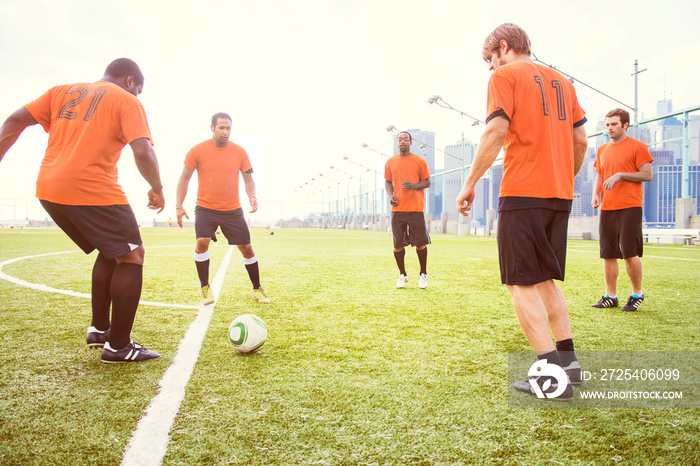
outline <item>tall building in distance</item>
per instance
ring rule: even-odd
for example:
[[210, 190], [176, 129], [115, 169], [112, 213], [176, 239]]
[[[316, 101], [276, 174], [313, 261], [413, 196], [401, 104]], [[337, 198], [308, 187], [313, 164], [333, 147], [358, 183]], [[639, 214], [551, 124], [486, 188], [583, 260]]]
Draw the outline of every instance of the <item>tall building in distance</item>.
[[443, 187], [442, 211], [448, 213], [448, 219], [453, 220], [458, 219], [459, 215], [456, 206], [456, 198], [460, 191], [464, 180], [464, 172], [463, 167], [471, 165], [476, 151], [476, 145], [472, 143], [468, 140], [463, 139], [455, 144], [446, 146], [444, 150], [444, 155], [443, 166], [445, 172], [451, 172], [444, 175]]
[[689, 161], [690, 165], [700, 165], [700, 115], [690, 115], [689, 130]]
[[[684, 121], [684, 115], [666, 117], [659, 121], [653, 131], [653, 141], [649, 144], [650, 152], [654, 160], [653, 165], [653, 178], [651, 182], [645, 184], [644, 202], [645, 220], [647, 224], [662, 226], [672, 226], [676, 220], [676, 199], [683, 197], [683, 172], [685, 137], [686, 130], [689, 144], [687, 150], [689, 182], [688, 191], [688, 196], [696, 198], [696, 209], [700, 208], [700, 203], [697, 202], [700, 189], [700, 146], [698, 142], [700, 138], [700, 115], [688, 115], [688, 121]], [[668, 99], [657, 102], [657, 116], [663, 116], [673, 112], [672, 102]]]
[[[645, 208], [645, 220], [647, 224], [666, 226], [674, 224], [676, 220], [676, 199], [682, 197], [682, 165], [653, 165], [653, 178], [651, 182], [645, 184], [644, 200]], [[689, 166], [690, 184], [690, 197], [696, 198], [696, 209], [700, 209], [700, 203], [697, 203], [700, 192], [700, 165]]]

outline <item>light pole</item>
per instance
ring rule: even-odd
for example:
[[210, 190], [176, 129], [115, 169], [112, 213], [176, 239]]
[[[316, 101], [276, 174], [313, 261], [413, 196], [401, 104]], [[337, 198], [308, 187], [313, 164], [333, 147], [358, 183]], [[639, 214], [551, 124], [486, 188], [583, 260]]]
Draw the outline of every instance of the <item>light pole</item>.
[[[328, 200], [328, 214], [329, 222], [334, 219], [332, 218], [333, 216], [331, 205], [331, 190], [334, 183], [336, 183], [334, 180], [327, 176], [322, 173], [319, 174], [320, 177], [325, 177], [321, 180], [323, 181], [327, 181], [329, 183], [325, 186], [326, 188], [327, 186], [329, 195]], [[336, 207], [338, 200], [339, 196], [337, 196], [336, 201]]]
[[442, 97], [438, 95], [434, 95], [427, 100], [430, 105], [435, 104], [443, 108], [446, 108], [454, 111], [473, 120], [472, 126], [476, 126], [480, 124], [485, 124], [483, 121], [470, 115], [455, 108], [445, 101]]
[[[481, 122], [481, 124], [485, 124], [483, 121], [457, 109], [445, 101], [442, 97], [438, 95], [434, 95], [427, 100], [428, 103], [432, 105], [435, 104], [443, 108], [446, 108], [454, 111], [473, 120], [471, 126], [478, 126]], [[463, 182], [465, 175], [464, 140], [464, 133], [462, 132], [461, 152], [462, 156], [462, 174], [461, 179], [463, 184]]]
[[364, 148], [374, 152], [388, 159], [390, 156], [371, 147], [368, 144], [364, 143], [362, 145], [363, 149]]
[[[334, 183], [336, 186], [336, 206], [334, 219], [333, 223], [334, 227], [338, 225], [341, 219], [340, 208], [340, 181], [332, 178], [327, 175], [325, 175], [330, 184], [329, 187], [329, 193], [332, 186]], [[331, 208], [329, 202], [329, 213]], [[322, 173], [321, 176], [325, 176]]]
[[[471, 124], [472, 127], [477, 126], [480, 124], [485, 124], [483, 121], [455, 108], [447, 102], [439, 95], [434, 95], [427, 100], [428, 103], [432, 105], [434, 104], [440, 107], [452, 110], [473, 120]], [[464, 153], [464, 132], [462, 132], [461, 145], [461, 162], [462, 166], [461, 168], [460, 185], [463, 185], [466, 177], [466, 163]], [[461, 221], [465, 220], [464, 216], [459, 216]], [[446, 154], [455, 158], [457, 158], [450, 154]], [[443, 195], [443, 207], [445, 200]], [[492, 196], [489, 194], [489, 200]], [[444, 177], [442, 182], [445, 183]], [[490, 183], [490, 176], [489, 179], [488, 183]], [[490, 193], [490, 185], [489, 187], [489, 193]]]
[[[381, 216], [382, 218], [386, 217], [386, 208], [387, 202], [384, 197], [384, 190], [382, 187], [381, 192], [383, 194], [379, 195], [381, 206]], [[362, 147], [366, 149], [374, 152], [388, 159], [392, 157], [388, 155], [371, 147], [367, 144], [363, 142]], [[375, 169], [375, 191], [376, 193], [378, 188], [376, 185], [376, 179], [378, 176]]]
[[[372, 208], [372, 223], [376, 222], [375, 221], [376, 209], [375, 210], [376, 204], [377, 182], [377, 178], [378, 174], [376, 169], [372, 169], [351, 159], [344, 155], [343, 159], [356, 165], [364, 169], [368, 172], [373, 171], [374, 173], [374, 187], [372, 203], [373, 203]], [[369, 195], [368, 197], [368, 205], [369, 203]]]
[[348, 174], [345, 172], [333, 166], [330, 166], [330, 169], [337, 171], [346, 177], [347, 181], [347, 199], [345, 208], [346, 212], [346, 223], [349, 218], [349, 214], [350, 188], [349, 190], [350, 181], [353, 177]]

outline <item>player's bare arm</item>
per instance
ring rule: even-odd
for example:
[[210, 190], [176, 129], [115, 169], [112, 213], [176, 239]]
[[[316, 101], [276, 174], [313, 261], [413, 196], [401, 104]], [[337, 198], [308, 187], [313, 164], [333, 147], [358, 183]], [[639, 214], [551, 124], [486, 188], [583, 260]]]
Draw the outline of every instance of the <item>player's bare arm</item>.
[[190, 180], [194, 172], [186, 166], [184, 166], [176, 190], [176, 216], [178, 225], [182, 228], [183, 226], [183, 216], [189, 220], [189, 218], [183, 206], [187, 193]]
[[421, 181], [417, 183], [412, 183], [408, 181], [404, 181], [402, 184], [402, 188], [405, 190], [423, 190], [429, 188], [431, 185], [430, 177], [426, 179]]
[[27, 127], [38, 124], [38, 123], [31, 114], [25, 107], [22, 107], [9, 116], [0, 128], [0, 162], [5, 154], [12, 146]]
[[394, 193], [394, 189], [393, 182], [386, 180], [385, 181], [385, 189], [390, 200], [390, 205], [395, 206], [399, 205], [398, 201]]
[[579, 125], [581, 126], [574, 127], [573, 131], [574, 153], [574, 176], [576, 176], [580, 170], [583, 164], [585, 157], [586, 152], [588, 145], [588, 141], [585, 129], [583, 125]]
[[475, 196], [474, 187], [479, 180], [493, 164], [497, 157], [502, 147], [507, 134], [510, 122], [506, 117], [498, 116], [489, 120], [485, 130], [480, 139], [479, 145], [468, 176], [456, 200], [458, 212], [467, 217]]
[[157, 214], [163, 211], [165, 204], [163, 189], [160, 177], [158, 163], [155, 152], [148, 138], [139, 138], [130, 143], [134, 156], [136, 165], [139, 171], [146, 181], [150, 184], [151, 188], [148, 193], [149, 202], [148, 207], [153, 210], [158, 210]]
[[602, 189], [602, 179], [600, 174], [597, 174], [594, 184], [593, 195], [592, 199], [591, 204], [594, 209], [598, 208], [600, 206], [601, 202], [600, 194]]
[[603, 188], [607, 190], [612, 189], [615, 184], [622, 179], [634, 182], [647, 182], [652, 180], [653, 176], [652, 166], [650, 162], [640, 167], [637, 172], [618, 172], [603, 182]]
[[247, 194], [250, 202], [251, 209], [248, 213], [255, 213], [258, 209], [258, 202], [256, 196], [256, 186], [252, 176], [252, 171], [250, 172], [245, 172], [242, 174], [244, 182], [246, 194]]

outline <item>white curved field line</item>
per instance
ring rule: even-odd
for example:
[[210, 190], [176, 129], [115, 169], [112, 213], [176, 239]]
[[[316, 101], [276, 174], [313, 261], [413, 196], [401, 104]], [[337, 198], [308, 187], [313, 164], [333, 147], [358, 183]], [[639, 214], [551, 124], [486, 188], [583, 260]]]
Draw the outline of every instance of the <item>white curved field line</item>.
[[[199, 311], [197, 316], [186, 332], [170, 365], [161, 379], [158, 393], [152, 400], [145, 413], [140, 420], [125, 450], [122, 462], [123, 466], [142, 466], [161, 465], [170, 440], [169, 433], [185, 394], [185, 389], [199, 355], [214, 309], [214, 304], [207, 306], [198, 306]], [[228, 251], [221, 264], [211, 285], [215, 298], [219, 298], [234, 247], [230, 245]]]
[[[59, 289], [43, 284], [29, 282], [12, 276], [2, 272], [2, 268], [7, 265], [24, 260], [63, 254], [78, 253], [83, 251], [77, 250], [66, 251], [33, 255], [20, 257], [4, 261], [0, 263], [0, 278], [15, 284], [39, 291], [49, 292], [88, 299], [91, 299], [91, 294], [78, 292], [70, 290]], [[141, 300], [138, 304], [152, 306], [185, 309], [198, 309], [198, 306], [169, 303], [165, 303]], [[148, 249], [154, 248], [171, 247], [185, 247], [183, 246], [152, 246]], [[192, 247], [192, 245], [187, 245], [187, 247]]]
[[[158, 393], [152, 400], [145, 413], [141, 418], [125, 450], [121, 464], [127, 466], [161, 465], [170, 440], [169, 433], [185, 394], [185, 389], [197, 360], [214, 310], [214, 304], [207, 306], [193, 306], [141, 301], [140, 304], [175, 308], [198, 309], [198, 314], [186, 332], [170, 365], [160, 381]], [[58, 289], [42, 284], [31, 283], [3, 273], [2, 267], [22, 260], [62, 254], [81, 252], [76, 250], [26, 256], [8, 260], [0, 263], [0, 278], [16, 284], [37, 290], [90, 299], [90, 294]], [[215, 297], [219, 298], [234, 247], [230, 246], [219, 268], [211, 285]], [[157, 246], [161, 247], [175, 247], [173, 246]]]

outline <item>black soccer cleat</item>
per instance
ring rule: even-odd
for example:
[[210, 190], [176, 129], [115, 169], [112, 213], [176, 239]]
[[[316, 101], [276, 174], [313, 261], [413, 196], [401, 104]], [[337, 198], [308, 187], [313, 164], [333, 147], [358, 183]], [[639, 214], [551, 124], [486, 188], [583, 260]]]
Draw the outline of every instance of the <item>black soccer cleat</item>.
[[101, 331], [97, 329], [93, 326], [90, 326], [87, 331], [87, 346], [91, 348], [102, 348], [109, 339], [110, 333], [110, 328], [105, 331]]
[[106, 341], [102, 352], [101, 359], [103, 363], [117, 363], [136, 362], [145, 360], [158, 358], [160, 356], [157, 352], [148, 350], [141, 345], [130, 340], [130, 343], [125, 347], [119, 350], [114, 350]]
[[[538, 385], [543, 394], [552, 393], [556, 391], [558, 387], [558, 384], [552, 380], [552, 377], [544, 376], [540, 376], [536, 377], [532, 377], [528, 380], [514, 382], [513, 387], [517, 390], [533, 396], [537, 396], [531, 385], [530, 380], [534, 380]], [[567, 383], [566, 388], [563, 393], [553, 398], [546, 397], [542, 400], [567, 401], [571, 401], [573, 398], [573, 388], [571, 383]], [[545, 391], [543, 387], [547, 381], [553, 381], [552, 382]]]
[[618, 298], [612, 298], [607, 295], [604, 295], [600, 300], [600, 301], [592, 305], [591, 306], [591, 307], [596, 308], [609, 308], [618, 307]]
[[643, 301], [644, 299], [644, 295], [636, 295], [638, 296], [633, 295], [628, 299], [627, 303], [623, 306], [621, 310], [628, 312], [632, 311], [636, 311]]
[[582, 378], [582, 372], [578, 361], [573, 361], [567, 366], [563, 368], [567, 375], [569, 379], [570, 384], [575, 385], [580, 385], [583, 383]]

